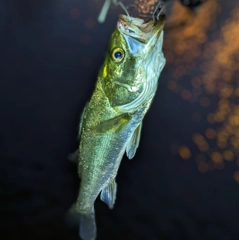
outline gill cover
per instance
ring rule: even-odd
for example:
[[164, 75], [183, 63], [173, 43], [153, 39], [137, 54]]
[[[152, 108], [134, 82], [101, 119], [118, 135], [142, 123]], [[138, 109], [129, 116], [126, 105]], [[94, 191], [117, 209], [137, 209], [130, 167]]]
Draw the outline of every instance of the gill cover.
[[[120, 15], [117, 27], [112, 36], [110, 45], [109, 54], [103, 66], [103, 75], [104, 89], [112, 107], [120, 111], [128, 111], [136, 109], [142, 104], [151, 100], [156, 91], [158, 78], [165, 64], [165, 59], [162, 52], [163, 34], [164, 18], [162, 17], [154, 24], [153, 20], [146, 23], [141, 19], [129, 17], [125, 15]], [[122, 53], [118, 52], [117, 54], [121, 57], [119, 61], [117, 61], [114, 49], [122, 49]]]

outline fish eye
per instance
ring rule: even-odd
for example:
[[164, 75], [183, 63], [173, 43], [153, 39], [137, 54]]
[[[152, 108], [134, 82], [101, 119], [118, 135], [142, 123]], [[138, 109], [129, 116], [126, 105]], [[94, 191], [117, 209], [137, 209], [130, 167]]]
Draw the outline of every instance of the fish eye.
[[112, 57], [115, 62], [121, 62], [122, 61], [124, 57], [124, 53], [123, 49], [119, 48], [114, 48], [116, 49], [113, 49], [112, 53]]

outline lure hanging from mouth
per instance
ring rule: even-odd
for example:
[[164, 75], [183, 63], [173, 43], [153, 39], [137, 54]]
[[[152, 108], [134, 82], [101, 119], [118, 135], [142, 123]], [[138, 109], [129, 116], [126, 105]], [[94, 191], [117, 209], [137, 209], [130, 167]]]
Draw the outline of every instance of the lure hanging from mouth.
[[75, 210], [80, 214], [80, 237], [84, 240], [96, 240], [96, 228], [94, 208], [94, 203], [99, 194], [102, 201], [108, 204], [109, 208], [113, 208], [116, 197], [117, 185], [115, 179], [122, 159], [125, 152], [129, 159], [133, 158], [139, 145], [141, 128], [143, 119], [150, 106], [156, 92], [159, 76], [165, 64], [165, 59], [162, 51], [163, 37], [164, 17], [161, 12], [156, 11], [151, 21], [145, 23], [142, 19], [130, 17], [129, 15], [120, 15], [118, 20], [116, 29], [112, 34], [108, 50], [103, 64], [99, 72], [95, 89], [90, 100], [86, 105], [82, 114], [80, 123], [79, 132], [80, 142], [77, 155], [78, 159], [78, 171], [81, 181], [79, 193], [77, 201], [75, 205]]

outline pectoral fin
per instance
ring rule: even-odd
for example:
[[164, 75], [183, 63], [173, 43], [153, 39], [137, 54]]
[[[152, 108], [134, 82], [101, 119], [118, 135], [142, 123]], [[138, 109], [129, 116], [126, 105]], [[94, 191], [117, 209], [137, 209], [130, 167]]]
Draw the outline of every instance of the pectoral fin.
[[108, 205], [110, 209], [112, 209], [114, 205], [116, 199], [117, 185], [115, 181], [115, 179], [111, 181], [101, 192], [100, 199]]
[[126, 113], [115, 117], [111, 119], [109, 119], [101, 123], [94, 128], [94, 131], [102, 133], [104, 133], [108, 131], [118, 132], [123, 129], [130, 120], [131, 118], [128, 113]]
[[139, 145], [141, 132], [142, 124], [142, 122], [141, 122], [136, 129], [129, 142], [127, 146], [126, 147], [126, 154], [129, 159], [132, 159], [135, 155], [137, 149]]

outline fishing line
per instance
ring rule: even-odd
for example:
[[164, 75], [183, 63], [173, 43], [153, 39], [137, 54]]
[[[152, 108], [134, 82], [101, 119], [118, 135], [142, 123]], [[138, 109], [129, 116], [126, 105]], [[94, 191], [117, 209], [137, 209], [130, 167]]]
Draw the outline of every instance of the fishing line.
[[120, 1], [116, 0], [112, 0], [115, 5], [118, 6], [119, 5], [125, 12], [130, 19], [130, 16], [124, 4]]
[[130, 19], [130, 16], [125, 6], [121, 1], [115, 0], [105, 0], [105, 2], [98, 17], [98, 22], [102, 23], [104, 22], [110, 6], [111, 2], [116, 6], [120, 6], [125, 12]]

